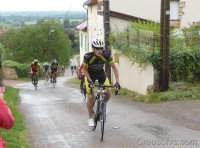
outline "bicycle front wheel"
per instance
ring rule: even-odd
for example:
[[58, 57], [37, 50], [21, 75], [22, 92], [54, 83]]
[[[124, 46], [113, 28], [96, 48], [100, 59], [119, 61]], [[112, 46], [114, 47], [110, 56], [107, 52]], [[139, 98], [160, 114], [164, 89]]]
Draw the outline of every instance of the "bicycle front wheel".
[[100, 114], [99, 115], [100, 111], [100, 105], [99, 101], [95, 98], [93, 106], [94, 116], [94, 126], [93, 130], [95, 130], [97, 126], [97, 124], [99, 120]]
[[44, 84], [48, 84], [49, 78], [47, 74], [45, 74], [44, 79]]
[[37, 89], [37, 83], [35, 75], [33, 78], [33, 84], [35, 88], [36, 91]]
[[104, 132], [104, 128], [106, 120], [106, 102], [103, 102], [101, 105], [101, 113], [100, 117], [101, 127], [101, 141], [103, 141]]
[[56, 83], [56, 78], [53, 78], [53, 83], [52, 81], [53, 87], [55, 87]]

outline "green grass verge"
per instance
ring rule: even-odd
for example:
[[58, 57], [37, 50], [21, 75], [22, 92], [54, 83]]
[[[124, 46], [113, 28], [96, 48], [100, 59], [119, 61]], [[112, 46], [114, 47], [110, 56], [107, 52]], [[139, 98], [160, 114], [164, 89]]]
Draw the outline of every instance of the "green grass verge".
[[172, 82], [174, 83], [170, 83], [170, 85], [169, 90], [165, 92], [161, 92], [153, 93], [148, 96], [148, 102], [151, 103], [158, 102], [175, 101], [182, 101], [195, 100], [200, 99], [200, 82], [192, 82], [194, 83], [186, 82]]
[[19, 90], [8, 86], [6, 86], [5, 90], [6, 90], [4, 94], [4, 98], [8, 104], [13, 114], [15, 119], [15, 123], [13, 128], [9, 130], [7, 130], [1, 129], [2, 134], [4, 139], [6, 142], [6, 148], [30, 148], [30, 146], [27, 131], [24, 118], [23, 117], [21, 113], [18, 108], [19, 98]]
[[80, 84], [80, 80], [77, 78], [71, 78], [69, 81], [69, 83], [79, 85]]

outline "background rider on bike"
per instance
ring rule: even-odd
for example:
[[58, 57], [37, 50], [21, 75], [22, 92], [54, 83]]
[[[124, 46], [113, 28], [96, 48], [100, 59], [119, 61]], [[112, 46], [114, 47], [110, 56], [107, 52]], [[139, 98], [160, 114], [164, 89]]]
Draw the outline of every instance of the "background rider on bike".
[[83, 64], [81, 64], [81, 65], [78, 69], [78, 74], [77, 72], [78, 78], [81, 82], [80, 83], [80, 87], [81, 93], [83, 89], [83, 85], [85, 80], [84, 81], [85, 77], [85, 76], [83, 72]]
[[43, 65], [43, 71], [44, 75], [46, 73], [48, 73], [49, 76], [50, 66], [48, 62], [45, 62]]
[[36, 76], [36, 82], [38, 82], [38, 80], [40, 69], [40, 65], [37, 59], [36, 59], [31, 63], [29, 73], [31, 74], [32, 84], [33, 82], [33, 75], [35, 72]]
[[57, 74], [59, 70], [59, 65], [57, 60], [55, 59], [54, 59], [51, 64], [50, 68], [51, 72], [51, 77], [50, 75], [51, 78], [50, 83], [52, 83], [53, 73], [55, 74], [55, 78], [57, 78]]

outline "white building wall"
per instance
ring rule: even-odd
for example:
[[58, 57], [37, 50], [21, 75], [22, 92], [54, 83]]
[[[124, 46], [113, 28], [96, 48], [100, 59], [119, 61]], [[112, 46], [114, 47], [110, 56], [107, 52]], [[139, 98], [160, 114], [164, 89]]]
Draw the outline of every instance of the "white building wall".
[[200, 14], [199, 16], [200, 10], [200, 0], [181, 0], [185, 2], [185, 7], [183, 9], [184, 15], [182, 17], [181, 24], [181, 28], [186, 27], [188, 27], [188, 25], [194, 23], [192, 22], [196, 22], [200, 21]]
[[[158, 22], [160, 22], [160, 14], [161, 0], [125, 0], [121, 1], [115, 0], [110, 0], [110, 10], [124, 13], [125, 14], [131, 15], [133, 16], [142, 18], [155, 21]], [[180, 28], [187, 27], [194, 22], [196, 22], [200, 21], [200, 14], [199, 16], [200, 8], [199, 10], [200, 4], [200, 0], [180, 0], [180, 2], [185, 2], [185, 7], [183, 8], [184, 16], [183, 14], [180, 20]], [[177, 7], [176, 2], [172, 1], [171, 5], [170, 15], [171, 13], [171, 19], [173, 20], [176, 18], [178, 18], [178, 14], [179, 8], [175, 8]]]
[[91, 41], [95, 38], [97, 37], [98, 31], [98, 27], [97, 29], [98, 24], [98, 20], [97, 9], [97, 5], [93, 5], [92, 8], [90, 5], [88, 8], [88, 31], [89, 35], [88, 33], [89, 37], [88, 35], [89, 50], [90, 51], [92, 50], [91, 45]]
[[[118, 68], [119, 74], [119, 82], [122, 87], [135, 92], [145, 95], [147, 94], [147, 88], [149, 85], [153, 85], [154, 81], [154, 73], [153, 66], [151, 65], [148, 66], [144, 69], [139, 68], [137, 63], [133, 64], [132, 63], [129, 59], [123, 56], [119, 56], [119, 63], [115, 63], [117, 68]], [[112, 76], [111, 74], [112, 79], [113, 80], [111, 80], [114, 85], [115, 81], [116, 83], [114, 73], [112, 70]], [[112, 50], [112, 53], [113, 57], [116, 51], [114, 50]]]
[[160, 19], [160, 4], [161, 0], [110, 0], [110, 10], [124, 13], [125, 14], [131, 15], [136, 17], [140, 17], [144, 19], [154, 20], [155, 21], [159, 21]]
[[110, 17], [110, 24], [111, 32], [114, 31], [114, 32], [118, 31], [122, 31], [123, 30], [128, 26], [130, 25], [130, 21], [126, 20], [128, 21], [125, 20], [121, 21], [123, 20], [118, 18], [112, 17]]
[[88, 47], [87, 42], [88, 42], [87, 39], [88, 41], [88, 36], [87, 32], [79, 31], [79, 35], [80, 47], [80, 66], [83, 60], [83, 57], [86, 52], [88, 52], [88, 49], [87, 45]]
[[[128, 89], [145, 95], [146, 94], [146, 90], [148, 85], [153, 85], [153, 78], [154, 80], [153, 73], [153, 68], [152, 66], [148, 66], [145, 70], [141, 71], [141, 69], [138, 69], [138, 65], [136, 64], [132, 65], [130, 61], [126, 58], [120, 56], [120, 62], [115, 64], [118, 68], [119, 72], [120, 85], [123, 87]], [[93, 6], [92, 11], [89, 7], [88, 20], [89, 46], [89, 50], [91, 50], [91, 46], [90, 46], [92, 39], [97, 38], [95, 37], [104, 38], [104, 31], [103, 16], [99, 15], [97, 15], [97, 7]], [[125, 29], [125, 27], [129, 26], [130, 25], [130, 21], [117, 18], [114, 17], [110, 17], [110, 23], [111, 31], [121, 31]], [[111, 80], [114, 85], [115, 81], [115, 77], [112, 69], [111, 68], [112, 77], [111, 75], [112, 80]], [[84, 52], [80, 52], [80, 59], [83, 59], [85, 52], [83, 51]], [[112, 54], [114, 54], [113, 51], [112, 49]]]

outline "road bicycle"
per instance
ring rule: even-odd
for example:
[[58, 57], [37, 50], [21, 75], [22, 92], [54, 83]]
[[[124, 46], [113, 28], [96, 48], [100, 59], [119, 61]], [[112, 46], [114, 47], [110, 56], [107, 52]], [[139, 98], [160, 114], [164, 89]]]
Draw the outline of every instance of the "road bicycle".
[[33, 72], [32, 75], [32, 84], [34, 85], [35, 89], [36, 91], [37, 89], [37, 87], [38, 81], [36, 77], [36, 72]]
[[63, 75], [64, 77], [65, 71], [66, 70], [61, 70], [62, 77]]
[[56, 77], [56, 72], [53, 72], [52, 75], [52, 83], [54, 89], [55, 87], [57, 82]]
[[71, 71], [73, 77], [74, 72], [73, 68]]
[[49, 84], [49, 72], [44, 72], [44, 84]]
[[[95, 84], [94, 86], [98, 87], [97, 92], [97, 93], [94, 98], [93, 110], [94, 114], [93, 117], [94, 121], [94, 125], [93, 130], [95, 130], [97, 126], [97, 123], [100, 122], [101, 126], [101, 141], [103, 141], [104, 131], [104, 127], [106, 120], [106, 104], [107, 104], [105, 100], [106, 90], [107, 87], [115, 87], [114, 85], [109, 85]], [[116, 88], [115, 89], [115, 95], [119, 94], [118, 93], [118, 89]]]
[[87, 95], [85, 83], [84, 82], [81, 90], [81, 91], [83, 98], [84, 101], [86, 101]]

